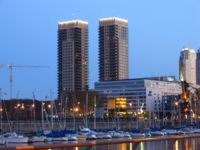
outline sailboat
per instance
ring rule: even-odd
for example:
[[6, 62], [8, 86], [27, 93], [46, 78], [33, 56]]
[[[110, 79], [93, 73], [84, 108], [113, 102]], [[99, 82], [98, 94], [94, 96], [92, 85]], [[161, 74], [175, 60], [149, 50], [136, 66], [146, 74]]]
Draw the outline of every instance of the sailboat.
[[28, 143], [29, 139], [28, 137], [25, 137], [21, 135], [16, 134], [18, 133], [13, 132], [10, 132], [3, 134], [0, 136], [0, 140], [5, 141], [7, 143]]
[[[9, 126], [10, 130], [11, 131], [0, 135], [0, 144], [11, 143], [28, 143], [29, 139], [29, 138], [22, 135], [18, 135], [16, 132], [12, 132], [9, 120], [7, 114], [7, 112], [5, 104], [3, 102], [5, 110]], [[1, 106], [0, 106], [3, 111], [2, 106], [2, 101], [0, 97]], [[2, 121], [1, 122], [2, 124]]]

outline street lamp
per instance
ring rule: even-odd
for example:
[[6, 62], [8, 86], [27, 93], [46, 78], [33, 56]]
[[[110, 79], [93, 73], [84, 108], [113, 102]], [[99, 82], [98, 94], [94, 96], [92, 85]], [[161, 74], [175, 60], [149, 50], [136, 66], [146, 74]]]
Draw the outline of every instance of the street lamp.
[[[174, 113], [175, 113], [174, 118], [174, 122], [176, 122], [177, 116], [177, 109], [179, 105], [179, 104], [176, 100], [174, 104], [174, 110], [175, 108]], [[178, 110], [179, 110], [179, 109], [178, 108]]]
[[79, 110], [79, 108], [77, 107], [73, 110], [76, 112], [80, 111]]
[[48, 104], [47, 106], [50, 110], [52, 108], [51, 104]]
[[35, 108], [35, 104], [32, 104], [31, 107], [34, 108]]

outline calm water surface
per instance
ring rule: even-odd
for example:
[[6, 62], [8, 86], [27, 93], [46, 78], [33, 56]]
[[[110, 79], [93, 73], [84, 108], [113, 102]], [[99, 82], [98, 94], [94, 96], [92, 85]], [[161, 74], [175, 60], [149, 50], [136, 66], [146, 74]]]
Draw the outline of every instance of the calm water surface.
[[[149, 142], [131, 143], [118, 144], [112, 145], [103, 145], [88, 147], [76, 147], [72, 148], [54, 149], [51, 150], [200, 150], [200, 138], [189, 138], [191, 139], [173, 140], [159, 141]], [[13, 144], [9, 144], [8, 147], [13, 147], [21, 145]], [[48, 145], [47, 143], [45, 144], [39, 143], [35, 143], [31, 145]], [[0, 146], [0, 149], [4, 147], [5, 146]], [[53, 144], [58, 144], [58, 142], [57, 142]], [[51, 145], [54, 143], [48, 143]], [[22, 144], [22, 145], [26, 145], [27, 144]]]
[[[135, 143], [122, 144], [97, 146], [91, 147], [84, 147], [78, 148], [80, 147], [61, 149], [64, 150], [200, 150], [200, 138], [194, 138], [192, 139], [174, 140], [163, 141], [149, 142], [142, 142], [137, 144]], [[56, 150], [62, 150], [60, 149], [53, 149]]]

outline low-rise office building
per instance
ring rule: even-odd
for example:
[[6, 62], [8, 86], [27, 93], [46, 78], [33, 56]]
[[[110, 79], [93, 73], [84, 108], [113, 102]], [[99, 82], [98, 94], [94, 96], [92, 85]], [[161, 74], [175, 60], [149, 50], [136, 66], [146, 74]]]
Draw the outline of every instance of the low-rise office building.
[[[172, 76], [164, 76], [162, 77], [158, 77], [140, 78], [123, 80], [115, 81], [106, 81], [96, 82], [95, 85], [95, 91], [105, 95], [107, 98], [107, 102], [105, 102], [105, 110], [112, 109], [122, 109], [127, 111], [128, 112], [138, 111], [151, 112], [162, 112], [162, 98], [163, 96], [172, 95], [178, 95], [182, 93], [181, 87], [174, 77]], [[120, 99], [122, 99], [121, 103]]]

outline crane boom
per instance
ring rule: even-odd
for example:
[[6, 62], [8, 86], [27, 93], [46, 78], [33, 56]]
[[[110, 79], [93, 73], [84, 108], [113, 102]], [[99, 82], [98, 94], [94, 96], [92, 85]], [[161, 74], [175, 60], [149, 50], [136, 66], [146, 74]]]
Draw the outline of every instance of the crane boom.
[[10, 74], [9, 75], [10, 89], [10, 99], [12, 99], [12, 95], [13, 83], [13, 70], [12, 72], [13, 68], [49, 68], [49, 66], [35, 65], [20, 65], [6, 64], [0, 64], [0, 68], [6, 67], [7, 68], [8, 66]]

